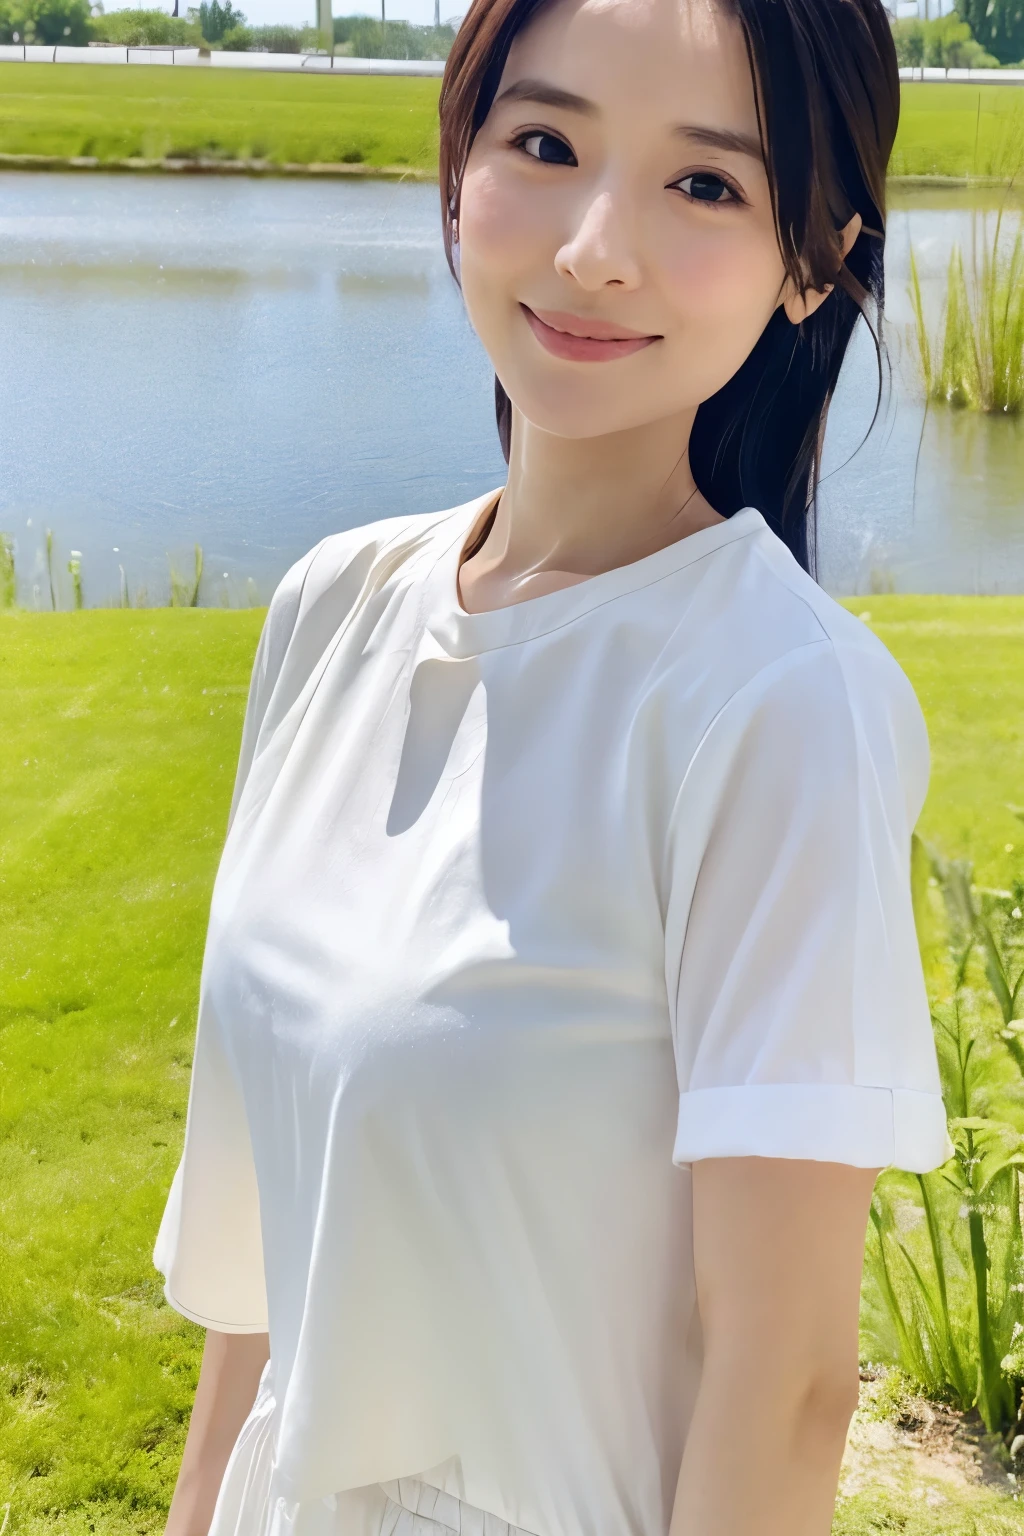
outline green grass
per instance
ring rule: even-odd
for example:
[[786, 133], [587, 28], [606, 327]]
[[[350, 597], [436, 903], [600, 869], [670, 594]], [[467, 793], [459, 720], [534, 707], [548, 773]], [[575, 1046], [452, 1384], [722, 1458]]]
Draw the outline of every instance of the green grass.
[[1008, 179], [1024, 169], [1024, 88], [1014, 86], [912, 83], [903, 85], [899, 131], [889, 170], [893, 176], [982, 176]]
[[276, 163], [361, 162], [371, 166], [405, 166], [434, 172], [437, 161], [437, 79], [337, 76], [333, 78], [222, 69], [0, 63], [0, 153], [96, 157], [102, 161], [139, 157], [215, 155], [224, 158], [266, 158]]
[[[436, 171], [438, 79], [296, 76], [239, 70], [1, 63], [0, 68], [0, 153], [96, 157], [102, 161], [136, 157], [151, 159], [176, 154], [268, 159], [276, 163], [361, 162], [369, 166], [401, 165]], [[891, 167], [893, 175], [1011, 176], [1024, 163], [1024, 90], [1012, 87], [911, 84], [903, 86], [902, 120]]]
[[[150, 1253], [184, 1130], [198, 979], [210, 892], [225, 825], [249, 674], [263, 612], [184, 609], [0, 615], [0, 1118], [0, 1510], [11, 1501], [9, 1536], [121, 1536], [162, 1531], [195, 1383], [202, 1332], [164, 1305]], [[889, 596], [852, 599], [906, 668], [926, 709], [933, 749], [932, 787], [921, 828], [951, 853], [972, 852], [983, 879], [1000, 883], [1013, 863], [1003, 846], [1024, 830], [1003, 804], [1024, 802], [1024, 599]], [[911, 1511], [910, 1524], [883, 1523], [890, 1494], [860, 1492], [839, 1510], [837, 1536], [901, 1529], [908, 1536], [980, 1532], [1024, 1534], [1019, 1507], [982, 1493], [944, 1511]]]
[[10, 1536], [53, 1529], [58, 1512], [69, 1511], [62, 1533], [161, 1531], [194, 1388], [201, 1331], [164, 1306], [150, 1256], [163, 1199], [181, 1147], [207, 903], [229, 800], [249, 671], [262, 613], [180, 609], [137, 613], [98, 611], [44, 618], [13, 615], [0, 620], [0, 783], [0, 1321], [0, 1505], [12, 1501]]
[[[911, 1498], [901, 1489], [880, 1488], [861, 1492], [839, 1502], [832, 1536], [1020, 1536], [1024, 1529], [1024, 1510], [1021, 1505], [989, 1489], [957, 1487], [936, 1479], [924, 1490], [912, 1488]], [[921, 1500], [921, 1490], [930, 1493], [934, 1502]]]
[[913, 683], [928, 722], [932, 756], [930, 792], [917, 830], [938, 844], [949, 857], [973, 857], [979, 884], [1006, 887], [1024, 857], [1024, 827], [1006, 807], [1024, 803], [1024, 597], [874, 595], [847, 600], [845, 605], [857, 614], [871, 612], [871, 627], [895, 655]]

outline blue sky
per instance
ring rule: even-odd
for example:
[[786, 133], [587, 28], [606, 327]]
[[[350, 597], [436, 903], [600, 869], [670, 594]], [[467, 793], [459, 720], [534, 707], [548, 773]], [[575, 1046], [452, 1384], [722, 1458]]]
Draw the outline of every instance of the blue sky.
[[[251, 24], [260, 25], [278, 22], [297, 26], [315, 24], [315, 0], [232, 0], [243, 12]], [[433, 0], [385, 0], [387, 18], [398, 20], [402, 19], [421, 24], [432, 24], [434, 12]], [[357, 14], [380, 15], [379, 3], [361, 4], [345, 0], [335, 0], [334, 9], [337, 15]], [[152, 5], [171, 12], [172, 4], [162, 0], [129, 0], [123, 5], [106, 0], [105, 11]], [[440, 12], [443, 20], [452, 14], [464, 14], [468, 0], [463, 0], [462, 6], [452, 4], [452, 0], [441, 0]], [[189, 4], [199, 0], [180, 0], [179, 9], [183, 15]]]

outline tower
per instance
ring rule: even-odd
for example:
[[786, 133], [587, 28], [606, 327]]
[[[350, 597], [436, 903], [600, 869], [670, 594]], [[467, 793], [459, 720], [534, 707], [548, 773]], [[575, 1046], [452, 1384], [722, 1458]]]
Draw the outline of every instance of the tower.
[[317, 29], [322, 35], [328, 50], [333, 52], [333, 19], [332, 0], [316, 0], [316, 23]]

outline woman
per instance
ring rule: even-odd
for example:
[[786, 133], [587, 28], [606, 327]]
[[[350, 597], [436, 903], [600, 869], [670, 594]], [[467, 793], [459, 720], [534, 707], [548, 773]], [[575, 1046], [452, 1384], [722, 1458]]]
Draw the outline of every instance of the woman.
[[508, 485], [456, 510], [388, 520], [326, 539], [292, 569], [274, 595], [256, 658], [228, 836], [212, 901], [185, 1146], [154, 1252], [170, 1304], [210, 1330], [168, 1536], [436, 1536], [440, 1532], [548, 1536], [827, 1536], [858, 1376], [858, 1294], [869, 1199], [879, 1169], [931, 1170], [951, 1153], [912, 918], [908, 845], [929, 775], [926, 729], [909, 683], [882, 645], [813, 581], [813, 479], [824, 414], [860, 306], [881, 309], [884, 177], [899, 110], [895, 58], [879, 0], [476, 0], [458, 33], [441, 92], [441, 179], [446, 241], [472, 323], [493, 361]]

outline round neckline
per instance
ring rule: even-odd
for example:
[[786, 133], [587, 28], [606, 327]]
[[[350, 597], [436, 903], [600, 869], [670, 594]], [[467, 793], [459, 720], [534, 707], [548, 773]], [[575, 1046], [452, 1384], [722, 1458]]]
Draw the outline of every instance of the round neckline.
[[451, 540], [442, 547], [430, 572], [426, 627], [441, 647], [451, 656], [462, 658], [533, 639], [557, 629], [605, 603], [649, 585], [731, 543], [768, 526], [755, 507], [744, 507], [720, 523], [696, 530], [639, 559], [590, 576], [565, 587], [496, 608], [473, 613], [463, 609], [458, 590], [458, 572], [463, 551], [474, 528], [503, 492], [503, 485], [468, 504], [457, 519]]

